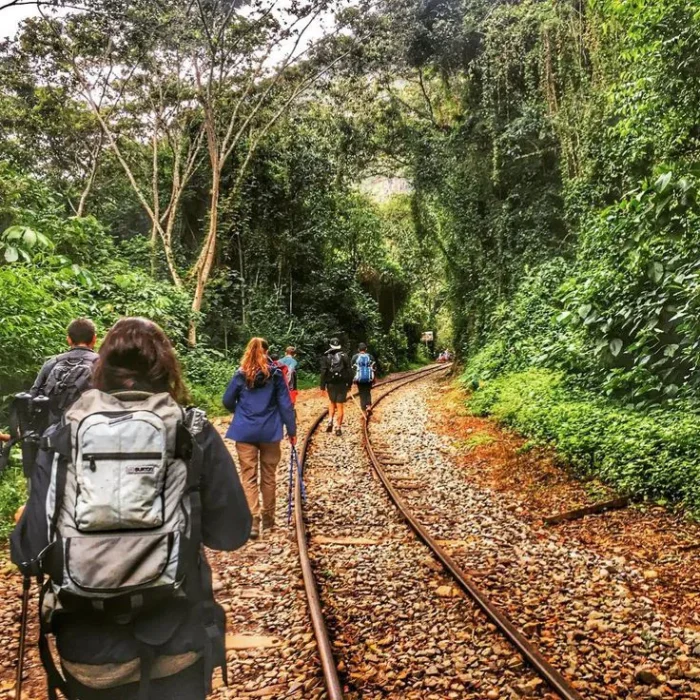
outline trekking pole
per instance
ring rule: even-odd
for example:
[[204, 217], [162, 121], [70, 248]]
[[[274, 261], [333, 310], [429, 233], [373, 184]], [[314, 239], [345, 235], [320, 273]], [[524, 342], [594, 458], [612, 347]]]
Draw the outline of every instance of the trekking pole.
[[361, 407], [356, 398], [355, 394], [351, 391], [350, 394], [352, 401], [353, 401], [360, 412], [364, 420], [368, 419], [365, 413], [361, 408]]
[[24, 660], [26, 637], [28, 608], [31, 583], [31, 577], [24, 575], [23, 580], [22, 607], [21, 613], [20, 630], [17, 671], [15, 689], [15, 700], [21, 700], [22, 690], [22, 683]]
[[289, 474], [288, 483], [288, 497], [287, 520], [288, 527], [291, 523], [293, 493], [294, 471], [294, 456], [295, 448], [292, 444], [290, 454]]

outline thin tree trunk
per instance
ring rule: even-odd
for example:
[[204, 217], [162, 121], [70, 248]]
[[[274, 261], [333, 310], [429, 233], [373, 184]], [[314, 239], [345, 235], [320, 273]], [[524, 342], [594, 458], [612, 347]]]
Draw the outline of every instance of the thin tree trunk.
[[239, 231], [238, 236], [238, 249], [239, 261], [240, 283], [241, 311], [241, 316], [243, 325], [246, 325], [247, 321], [247, 295], [245, 273], [244, 265], [245, 260], [242, 237], [242, 231]]
[[158, 152], [157, 127], [153, 132], [152, 141], [153, 154], [152, 161], [152, 179], [153, 217], [150, 243], [151, 253], [151, 273], [155, 278], [158, 229], [160, 217], [159, 207], [160, 203], [159, 199], [158, 166]]
[[86, 185], [82, 192], [76, 214], [77, 218], [83, 218], [87, 200], [94, 183], [99, 160], [99, 156], [102, 149], [104, 134], [101, 129], [98, 144], [92, 154], [92, 164]]
[[198, 272], [191, 310], [192, 310], [188, 335], [188, 344], [193, 347], [197, 345], [197, 326], [196, 317], [201, 311], [205, 287], [208, 281], [213, 263], [216, 247], [217, 225], [221, 172], [215, 169], [212, 178], [212, 184], [209, 228], [203, 251], [203, 263]]

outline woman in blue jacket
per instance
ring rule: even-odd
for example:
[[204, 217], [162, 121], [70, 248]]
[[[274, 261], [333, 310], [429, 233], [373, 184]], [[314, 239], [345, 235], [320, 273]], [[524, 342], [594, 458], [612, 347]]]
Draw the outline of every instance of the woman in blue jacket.
[[[262, 527], [266, 530], [274, 529], [276, 477], [276, 470], [281, 458], [280, 444], [283, 437], [283, 424], [287, 430], [288, 439], [293, 446], [296, 442], [296, 420], [288, 387], [280, 369], [273, 364], [268, 355], [268, 344], [263, 338], [252, 338], [247, 345], [239, 370], [235, 374], [223, 397], [223, 405], [233, 413], [233, 419], [227, 432], [226, 437], [236, 442], [244, 490], [253, 519], [251, 537], [256, 538], [260, 536], [261, 518], [260, 500], [262, 496]], [[258, 472], [261, 476], [258, 486]]]

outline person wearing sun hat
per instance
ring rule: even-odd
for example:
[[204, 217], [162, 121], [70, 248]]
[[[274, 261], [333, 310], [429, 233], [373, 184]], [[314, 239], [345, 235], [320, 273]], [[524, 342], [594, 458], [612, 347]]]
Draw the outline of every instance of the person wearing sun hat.
[[327, 432], [333, 432], [335, 419], [335, 432], [337, 436], [342, 435], [342, 426], [344, 415], [344, 405], [347, 400], [347, 394], [352, 382], [350, 361], [337, 338], [331, 338], [330, 347], [324, 354], [321, 364], [320, 389], [327, 393], [329, 405], [328, 411], [329, 417]]

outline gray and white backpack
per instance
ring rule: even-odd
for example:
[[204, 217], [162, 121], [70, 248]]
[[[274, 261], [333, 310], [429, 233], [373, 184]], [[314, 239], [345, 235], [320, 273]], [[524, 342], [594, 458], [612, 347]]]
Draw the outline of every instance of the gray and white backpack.
[[54, 602], [63, 609], [92, 609], [115, 615], [131, 615], [166, 597], [181, 597], [185, 575], [197, 557], [201, 541], [199, 517], [199, 487], [201, 464], [186, 412], [167, 394], [146, 394], [135, 392], [112, 395], [89, 389], [66, 412], [62, 426], [47, 442], [55, 453], [46, 507], [50, 545], [44, 569], [49, 575]]

